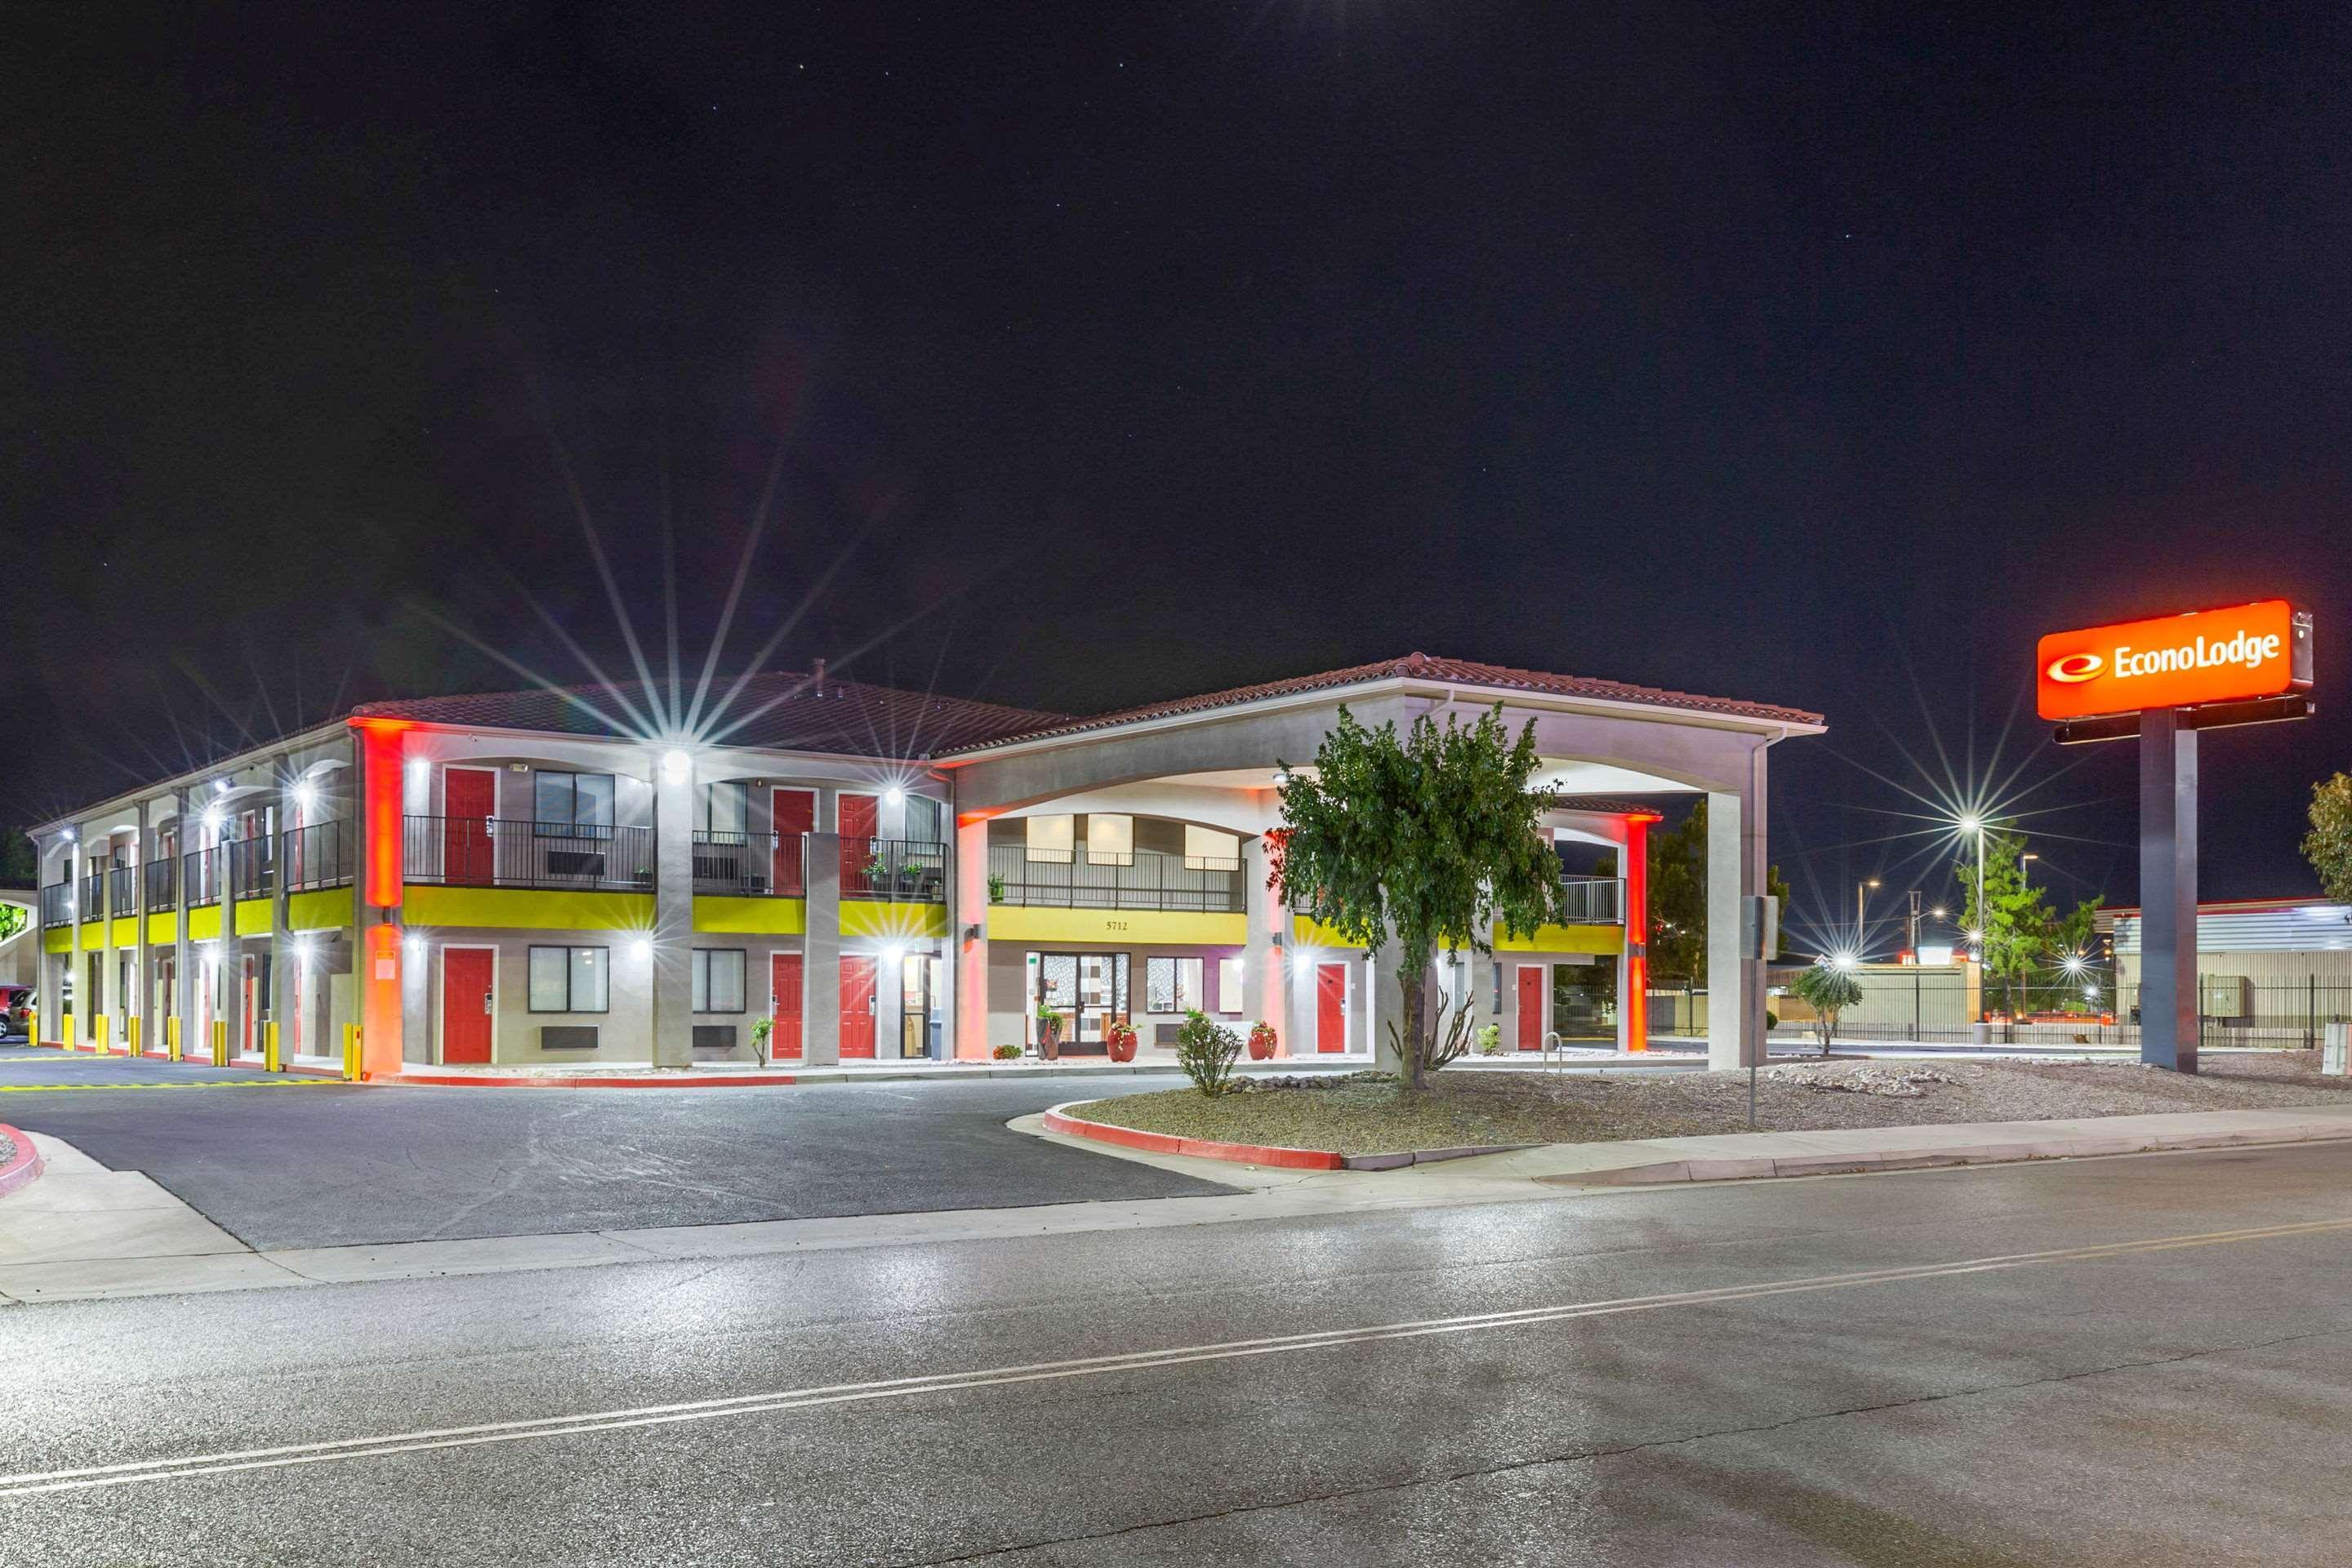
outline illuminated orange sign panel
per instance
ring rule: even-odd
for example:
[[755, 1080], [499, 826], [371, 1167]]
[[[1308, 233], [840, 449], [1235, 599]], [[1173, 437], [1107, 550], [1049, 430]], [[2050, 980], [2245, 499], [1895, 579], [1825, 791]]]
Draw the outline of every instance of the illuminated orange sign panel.
[[2040, 639], [2037, 651], [2038, 712], [2044, 720], [2063, 720], [2273, 697], [2310, 687], [2312, 617], [2281, 599], [2255, 604], [2049, 635]]

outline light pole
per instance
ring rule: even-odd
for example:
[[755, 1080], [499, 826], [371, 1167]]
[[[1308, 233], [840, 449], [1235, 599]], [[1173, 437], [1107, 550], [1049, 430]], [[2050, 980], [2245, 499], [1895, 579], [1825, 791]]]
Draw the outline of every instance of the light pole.
[[1880, 884], [1878, 879], [1873, 879], [1857, 884], [1857, 929], [1856, 953], [1862, 952], [1864, 946], [1866, 889], [1877, 888]]
[[1918, 889], [1915, 889], [1908, 893], [1908, 917], [1906, 943], [1914, 963], [1917, 963], [1917, 932], [1919, 929], [1922, 897]]
[[1958, 825], [1963, 833], [1973, 834], [1976, 839], [1977, 867], [1975, 909], [1978, 918], [1978, 959], [1980, 963], [1984, 957], [1984, 935], [1989, 930], [1985, 906], [1986, 825], [1981, 817], [1971, 816], [1960, 818]]
[[2027, 863], [2039, 858], [2038, 853], [2025, 852], [2020, 855], [2021, 893], [2024, 891], [2027, 874], [2026, 868]]

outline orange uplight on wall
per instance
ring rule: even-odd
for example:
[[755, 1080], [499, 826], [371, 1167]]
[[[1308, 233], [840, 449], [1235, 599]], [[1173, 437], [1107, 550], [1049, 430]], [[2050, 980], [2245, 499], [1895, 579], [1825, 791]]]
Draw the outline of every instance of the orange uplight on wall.
[[398, 721], [362, 720], [352, 722], [360, 736], [362, 765], [362, 832], [364, 843], [362, 889], [365, 903], [375, 909], [397, 908], [404, 897], [403, 840], [404, 731], [411, 726]]
[[2040, 638], [2036, 658], [2038, 713], [2044, 720], [2068, 720], [2281, 696], [2310, 687], [2312, 617], [2283, 599], [2054, 634]]

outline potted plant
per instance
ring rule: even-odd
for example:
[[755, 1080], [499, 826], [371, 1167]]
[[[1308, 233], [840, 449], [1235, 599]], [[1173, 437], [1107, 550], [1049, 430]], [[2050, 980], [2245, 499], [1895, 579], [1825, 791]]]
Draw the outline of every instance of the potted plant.
[[1275, 1056], [1277, 1045], [1277, 1036], [1273, 1025], [1264, 1020], [1259, 1020], [1253, 1026], [1247, 1037], [1247, 1049], [1253, 1060], [1265, 1060]]
[[1127, 1063], [1134, 1061], [1139, 1043], [1138, 1032], [1126, 1018], [1118, 1018], [1106, 1025], [1105, 1040], [1109, 1059], [1118, 1063]]
[[770, 1062], [770, 1043], [774, 1025], [773, 1017], [760, 1017], [753, 1023], [751, 1035], [752, 1053], [757, 1065], [764, 1068]]
[[1065, 1016], [1058, 1010], [1049, 1005], [1039, 1008], [1037, 1018], [1040, 1054], [1045, 1060], [1057, 1060]]
[[994, 1047], [992, 1054], [995, 1058], [1001, 1060], [1017, 1059], [1023, 1053], [1023, 1048], [1020, 1045], [1007, 1042]]
[[1005, 884], [1001, 875], [992, 874], [987, 878], [987, 885], [989, 900], [992, 905], [1003, 903], [1004, 899]]

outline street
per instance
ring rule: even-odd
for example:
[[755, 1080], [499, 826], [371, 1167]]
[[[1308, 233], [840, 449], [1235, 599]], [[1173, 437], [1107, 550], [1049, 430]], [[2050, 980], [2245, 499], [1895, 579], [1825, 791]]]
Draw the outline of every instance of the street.
[[2341, 1199], [2352, 1150], [2315, 1146], [1591, 1194], [1498, 1205], [15, 1309], [0, 1315], [1, 1552], [9, 1562], [95, 1563], [1344, 1563], [2083, 1564], [2336, 1562], [2351, 1508], [2339, 1436], [2352, 1417], [2352, 1307], [2339, 1299], [2352, 1226]]

